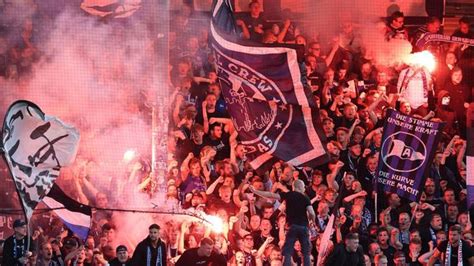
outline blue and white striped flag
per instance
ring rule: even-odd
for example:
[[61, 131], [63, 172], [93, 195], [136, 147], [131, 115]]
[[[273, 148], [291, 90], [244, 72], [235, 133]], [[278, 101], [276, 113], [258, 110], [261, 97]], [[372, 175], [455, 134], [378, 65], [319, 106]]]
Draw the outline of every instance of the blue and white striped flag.
[[83, 240], [87, 238], [91, 225], [91, 219], [92, 211], [91, 207], [80, 203], [68, 197], [55, 183], [47, 196], [43, 199], [43, 203], [53, 210], [57, 216], [61, 219], [66, 226], [79, 237]]

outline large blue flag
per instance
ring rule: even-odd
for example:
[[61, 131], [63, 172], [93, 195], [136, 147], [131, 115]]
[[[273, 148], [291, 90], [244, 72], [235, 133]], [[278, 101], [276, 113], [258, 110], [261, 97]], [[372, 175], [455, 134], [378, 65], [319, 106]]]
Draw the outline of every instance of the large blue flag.
[[418, 201], [421, 195], [420, 188], [424, 185], [426, 174], [432, 162], [445, 123], [439, 123], [404, 115], [392, 109], [388, 109], [387, 118], [384, 126], [382, 147], [380, 153], [377, 175], [379, 184], [381, 184], [385, 191], [397, 193], [400, 196], [413, 201]]
[[211, 32], [212, 46], [215, 51], [218, 75], [227, 107], [241, 141], [246, 147], [248, 157], [252, 166], [256, 169], [263, 168], [276, 159], [281, 159], [295, 166], [304, 165], [312, 166], [325, 163], [328, 158], [325, 149], [325, 142], [320, 130], [319, 112], [304, 86], [296, 49], [291, 47], [279, 46], [266, 47], [256, 44], [241, 44], [236, 41], [236, 32], [230, 4], [224, 0], [218, 0], [214, 6], [211, 24]]

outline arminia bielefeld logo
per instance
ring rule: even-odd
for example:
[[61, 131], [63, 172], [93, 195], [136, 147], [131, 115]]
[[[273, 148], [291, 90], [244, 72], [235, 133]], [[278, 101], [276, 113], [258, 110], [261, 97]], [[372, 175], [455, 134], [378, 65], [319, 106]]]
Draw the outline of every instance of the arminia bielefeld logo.
[[[420, 138], [413, 134], [405, 132], [398, 132], [388, 136], [383, 142], [381, 151], [383, 163], [391, 170], [399, 172], [410, 172], [415, 171], [423, 165], [426, 159], [426, 147], [424, 143]], [[407, 139], [411, 139], [411, 143], [406, 143]]]

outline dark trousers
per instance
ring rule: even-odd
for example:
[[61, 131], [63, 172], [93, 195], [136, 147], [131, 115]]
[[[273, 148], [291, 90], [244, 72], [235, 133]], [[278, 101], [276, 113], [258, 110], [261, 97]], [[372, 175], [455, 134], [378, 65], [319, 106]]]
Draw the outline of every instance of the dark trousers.
[[284, 266], [291, 266], [291, 261], [292, 255], [294, 251], [294, 244], [298, 239], [302, 248], [302, 252], [304, 257], [303, 266], [310, 266], [310, 257], [311, 245], [309, 237], [308, 227], [300, 225], [291, 225], [288, 232], [287, 231], [285, 242], [283, 247], [282, 254], [284, 257]]

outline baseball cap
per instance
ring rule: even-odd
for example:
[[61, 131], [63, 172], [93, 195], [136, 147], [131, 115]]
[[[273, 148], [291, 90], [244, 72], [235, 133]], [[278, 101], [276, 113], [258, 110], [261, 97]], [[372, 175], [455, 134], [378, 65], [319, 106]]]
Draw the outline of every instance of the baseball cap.
[[65, 240], [64, 244], [65, 246], [74, 247], [78, 245], [77, 241], [73, 238], [69, 238]]
[[26, 225], [26, 222], [20, 219], [16, 219], [18, 220], [15, 220], [13, 224], [13, 228], [21, 227]]
[[122, 245], [119, 245], [116, 249], [116, 253], [123, 251], [128, 251], [126, 246]]

